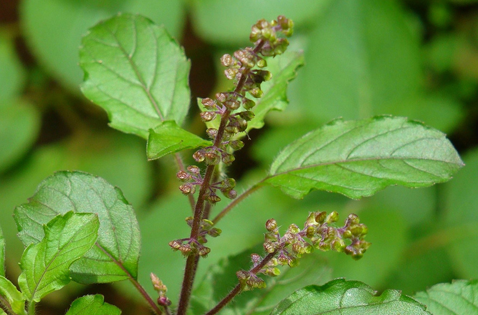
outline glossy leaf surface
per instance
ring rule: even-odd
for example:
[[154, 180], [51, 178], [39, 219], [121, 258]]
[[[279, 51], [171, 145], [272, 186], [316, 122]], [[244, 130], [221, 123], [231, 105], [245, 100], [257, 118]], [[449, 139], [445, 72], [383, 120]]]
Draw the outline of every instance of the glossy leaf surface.
[[203, 146], [211, 146], [212, 142], [203, 139], [185, 130], [177, 125], [175, 121], [165, 121], [155, 128], [150, 130], [149, 133], [147, 147], [147, 156], [149, 160], [158, 159], [166, 155], [184, 150], [185, 149], [194, 149]]
[[39, 186], [35, 194], [28, 203], [18, 206], [14, 213], [19, 231], [19, 236], [25, 245], [35, 244], [41, 241], [44, 235], [42, 225], [57, 215], [73, 210], [77, 213], [94, 213], [98, 215], [100, 221], [99, 236], [95, 246], [81, 259], [73, 264], [70, 269], [73, 280], [83, 283], [111, 282], [132, 278], [136, 278], [140, 247], [140, 234], [133, 208], [127, 201], [119, 189], [109, 184], [103, 179], [86, 173], [62, 171], [56, 173], [43, 181]]
[[57, 216], [44, 226], [44, 237], [38, 244], [32, 244], [26, 248], [21, 260], [20, 266], [23, 271], [18, 280], [22, 292], [29, 301], [34, 301], [39, 302], [41, 298], [50, 293], [61, 288], [65, 285], [70, 282], [69, 269], [70, 265], [75, 261], [81, 258], [94, 244], [98, 236], [99, 220], [95, 214], [76, 214], [71, 211], [62, 216]]
[[82, 85], [82, 90], [85, 96], [106, 110], [110, 118], [112, 127], [121, 131], [137, 135], [146, 139], [150, 130], [165, 120], [175, 120], [180, 126], [188, 111], [190, 100], [188, 81], [190, 64], [179, 45], [174, 41], [163, 27], [159, 27], [146, 18], [138, 15], [122, 14], [98, 24], [91, 29], [83, 39], [80, 51], [80, 65], [85, 73], [85, 81]]
[[326, 314], [335, 315], [357, 315], [366, 314], [377, 315], [381, 314], [396, 315], [410, 315], [431, 314], [425, 311], [425, 307], [411, 298], [403, 295], [399, 291], [393, 290], [386, 290], [380, 295], [375, 291], [364, 283], [356, 281], [346, 281], [343, 279], [336, 279], [322, 286], [309, 286], [297, 291], [279, 304], [270, 315], [291, 315], [295, 314], [308, 315]]
[[413, 297], [418, 301], [426, 305], [429, 312], [435, 315], [449, 315], [472, 314], [478, 314], [478, 280], [469, 281], [463, 280], [458, 280], [451, 283], [446, 283], [438, 284], [428, 289], [424, 292], [419, 292]]
[[408, 187], [424, 187], [448, 180], [463, 164], [455, 149], [443, 133], [419, 123], [400, 117], [380, 116], [365, 120], [357, 121], [336, 120], [302, 137], [285, 148], [277, 157], [271, 167], [269, 176], [264, 182], [279, 187], [286, 193], [296, 198], [301, 198], [314, 188], [343, 194], [351, 198], [359, 198], [372, 195], [377, 191], [391, 185], [402, 185]]
[[92, 314], [97, 315], [118, 315], [122, 312], [115, 306], [104, 302], [104, 297], [101, 295], [88, 295], [79, 298], [72, 302], [71, 307], [65, 315], [88, 315]]

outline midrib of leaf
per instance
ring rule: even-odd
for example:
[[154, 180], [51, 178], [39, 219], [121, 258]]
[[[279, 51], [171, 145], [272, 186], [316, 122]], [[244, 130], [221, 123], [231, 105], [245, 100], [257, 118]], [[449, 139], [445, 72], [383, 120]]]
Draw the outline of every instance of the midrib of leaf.
[[[145, 81], [141, 75], [136, 65], [132, 59], [133, 54], [136, 50], [137, 42], [136, 44], [137, 32], [135, 24], [135, 20], [132, 21], [134, 32], [134, 46], [133, 44], [134, 49], [130, 56], [125, 49], [121, 44], [116, 35], [116, 32], [109, 29], [108, 30], [118, 44], [118, 47], [127, 59], [136, 75], [137, 79], [141, 83], [141, 87], [144, 91], [148, 97], [150, 101], [162, 122], [164, 118], [158, 105], [156, 101], [150, 92], [150, 87], [147, 86]], [[153, 84], [154, 79], [157, 75], [158, 60], [157, 56], [158, 46], [157, 39], [155, 35], [153, 30], [148, 25], [148, 29], [152, 32], [154, 40], [155, 48], [154, 53], [155, 51], [155, 69], [153, 77]], [[126, 80], [129, 82], [134, 83], [128, 80]], [[99, 63], [102, 65], [104, 63]]]
[[[34, 290], [32, 292], [32, 299], [30, 300], [34, 300], [35, 294], [37, 291], [42, 289], [46, 286], [44, 285], [43, 287], [39, 288], [39, 286], [47, 272], [51, 271], [49, 268], [51, 265], [60, 254], [65, 254], [61, 252], [65, 247], [72, 243], [80, 241], [83, 239], [88, 237], [89, 236], [85, 236], [84, 238], [77, 240], [73, 242], [72, 241], [77, 234], [82, 231], [81, 229], [76, 231], [75, 233], [65, 245], [61, 247], [49, 261], [45, 268], [44, 272], [41, 275], [35, 286]], [[34, 261], [33, 266], [35, 266], [35, 262], [37, 258], [37, 256], [35, 256], [35, 260]], [[58, 266], [60, 266], [66, 262], [63, 262], [63, 263]]]

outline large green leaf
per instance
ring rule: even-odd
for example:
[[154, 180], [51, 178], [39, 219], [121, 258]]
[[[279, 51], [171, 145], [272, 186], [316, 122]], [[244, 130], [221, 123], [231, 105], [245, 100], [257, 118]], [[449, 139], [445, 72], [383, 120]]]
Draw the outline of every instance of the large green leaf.
[[403, 295], [399, 291], [393, 290], [386, 290], [380, 295], [366, 284], [356, 281], [346, 281], [343, 279], [336, 279], [322, 286], [309, 286], [297, 291], [279, 304], [270, 315], [314, 315], [318, 314], [343, 315], [381, 314], [394, 315], [410, 315], [431, 314], [425, 311], [425, 307], [411, 298]]
[[359, 198], [372, 195], [377, 191], [391, 185], [402, 185], [408, 187], [424, 187], [448, 180], [463, 164], [455, 149], [443, 133], [402, 117], [381, 116], [359, 121], [350, 121], [336, 120], [302, 137], [285, 148], [277, 157], [271, 167], [269, 176], [263, 182], [280, 187], [286, 193], [296, 198], [301, 198], [313, 189], [325, 190], [343, 194], [351, 198]]
[[70, 211], [63, 215], [59, 215], [43, 226], [44, 232], [44, 238], [38, 243], [29, 245], [26, 249], [21, 260], [20, 266], [23, 271], [19, 278], [18, 282], [24, 296], [30, 301], [34, 301], [39, 302], [41, 298], [50, 293], [61, 288], [70, 282], [69, 269], [70, 265], [75, 261], [81, 258], [94, 244], [98, 236], [99, 221], [97, 215], [84, 213], [80, 214]]
[[[229, 304], [226, 308], [221, 311], [221, 314], [248, 314], [263, 315], [270, 314], [271, 310], [282, 300], [297, 290], [307, 285], [323, 283], [331, 278], [331, 270], [326, 264], [326, 260], [320, 259], [318, 255], [313, 254], [303, 257], [300, 261], [300, 265], [296, 268], [285, 267], [279, 276], [275, 277], [262, 276], [267, 284], [267, 288], [263, 290], [254, 290], [244, 292], [234, 299], [234, 303]], [[263, 245], [254, 247], [254, 250], [248, 250], [238, 255], [223, 259], [210, 267], [206, 275], [196, 288], [193, 294], [192, 307], [197, 314], [204, 313], [216, 305], [234, 285], [238, 283], [236, 272], [242, 269], [248, 269], [251, 263], [250, 256], [251, 253], [263, 253]]]
[[81, 297], [72, 302], [71, 307], [65, 315], [92, 315], [90, 314], [99, 315], [120, 315], [122, 311], [115, 306], [104, 302], [104, 296], [96, 294], [98, 295], [89, 295]]
[[24, 104], [19, 102], [9, 102], [7, 106], [0, 106], [0, 173], [6, 169], [20, 157], [24, 154], [27, 149], [31, 146], [36, 137], [38, 130], [39, 132], [40, 118], [36, 109], [28, 104]]
[[[298, 105], [305, 111], [307, 116], [326, 121], [339, 117], [347, 119], [361, 119], [378, 114], [392, 114], [382, 110], [382, 106], [404, 100], [419, 91], [421, 77], [419, 44], [418, 37], [412, 33], [405, 14], [396, 1], [392, 0], [386, 1], [363, 0], [361, 1], [334, 1], [330, 6], [311, 34], [305, 57], [307, 65], [299, 78], [301, 101]], [[400, 115], [406, 115], [403, 111]]]
[[413, 297], [418, 301], [426, 305], [429, 312], [435, 315], [450, 315], [473, 314], [478, 314], [478, 280], [469, 281], [463, 280], [459, 280], [451, 283], [452, 284], [446, 283], [438, 284], [426, 290], [426, 292], [419, 292]]
[[124, 197], [119, 188], [114, 187], [101, 178], [86, 173], [62, 171], [56, 173], [43, 181], [39, 186], [35, 194], [28, 203], [18, 206], [13, 213], [19, 229], [19, 236], [25, 245], [35, 244], [41, 241], [44, 235], [42, 225], [57, 215], [73, 210], [77, 213], [96, 213], [100, 221], [99, 237], [94, 247], [81, 259], [73, 264], [70, 269], [74, 281], [85, 283], [110, 282], [132, 278], [136, 278], [140, 247], [140, 234], [133, 208]]
[[7, 33], [0, 29], [0, 87], [1, 85], [0, 94], [0, 107], [2, 107], [5, 100], [10, 100], [16, 97], [19, 93], [23, 85], [25, 74], [20, 62], [15, 54], [13, 42], [8, 36]]
[[2, 304], [13, 311], [16, 315], [26, 315], [25, 308], [25, 299], [21, 292], [20, 293], [13, 283], [9, 280], [3, 276], [0, 276], [0, 304]]
[[82, 72], [78, 65], [79, 60], [78, 53], [78, 47], [81, 41], [81, 36], [93, 25], [101, 20], [106, 19], [120, 12], [127, 12], [143, 14], [159, 24], [164, 24], [170, 33], [175, 36], [179, 36], [184, 23], [182, 18], [184, 14], [182, 1], [158, 0], [107, 0], [103, 1], [89, 0], [78, 1], [70, 0], [26, 0], [21, 2], [20, 9], [22, 28], [25, 32], [25, 39], [32, 48], [32, 52], [41, 64], [42, 63], [59, 82], [75, 92], [79, 92], [78, 86], [82, 80]]
[[288, 106], [288, 101], [286, 93], [289, 82], [297, 76], [297, 69], [301, 67], [304, 63], [303, 52], [290, 51], [273, 59], [269, 58], [268, 61], [268, 69], [272, 74], [272, 79], [262, 84], [262, 88], [264, 92], [264, 96], [256, 101], [256, 105], [253, 110], [255, 116], [252, 120], [248, 122], [247, 131], [253, 129], [259, 129], [263, 127], [266, 114], [272, 110], [283, 110]]
[[177, 125], [175, 121], [164, 121], [155, 128], [150, 130], [149, 133], [147, 145], [147, 156], [149, 160], [158, 159], [166, 155], [184, 150], [185, 149], [192, 149], [203, 146], [211, 146], [212, 142], [203, 139], [183, 129]]
[[283, 15], [294, 20], [295, 26], [299, 29], [316, 21], [319, 16], [332, 1], [328, 0], [317, 0], [313, 1], [303, 0], [277, 0], [272, 3], [267, 0], [244, 0], [240, 1], [232, 0], [195, 0], [191, 1], [194, 24], [199, 34], [206, 40], [218, 44], [235, 45], [242, 44], [247, 42], [251, 26], [259, 19], [265, 19], [269, 20], [276, 19], [278, 15]]
[[182, 50], [166, 31], [164, 27], [159, 27], [149, 20], [139, 15], [122, 14], [98, 24], [91, 29], [83, 39], [80, 51], [80, 65], [85, 73], [85, 81], [82, 85], [82, 90], [86, 97], [102, 107], [107, 111], [110, 118], [112, 127], [127, 133], [133, 133], [146, 139], [150, 130], [165, 120], [175, 120], [180, 126], [188, 111], [190, 100], [188, 81], [188, 76], [190, 65]]

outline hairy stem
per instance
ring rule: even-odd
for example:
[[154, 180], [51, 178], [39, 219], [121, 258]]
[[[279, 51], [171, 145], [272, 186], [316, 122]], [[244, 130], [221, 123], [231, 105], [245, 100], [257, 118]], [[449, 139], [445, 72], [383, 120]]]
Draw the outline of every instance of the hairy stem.
[[130, 279], [131, 282], [148, 303], [154, 312], [155, 314], [160, 315], [162, 314], [162, 312], [160, 308], [148, 294], [145, 289], [141, 286], [142, 285], [133, 278], [131, 276]]
[[[231, 302], [233, 298], [242, 292], [241, 286], [240, 282], [229, 292], [227, 296], [222, 299], [216, 306], [205, 314], [206, 315], [211, 315], [216, 314], [230, 302]], [[277, 253], [279, 251], [277, 250], [272, 253], [270, 253], [256, 266], [249, 270], [249, 272], [256, 274], [263, 268], [265, 267], [268, 262], [272, 260]]]

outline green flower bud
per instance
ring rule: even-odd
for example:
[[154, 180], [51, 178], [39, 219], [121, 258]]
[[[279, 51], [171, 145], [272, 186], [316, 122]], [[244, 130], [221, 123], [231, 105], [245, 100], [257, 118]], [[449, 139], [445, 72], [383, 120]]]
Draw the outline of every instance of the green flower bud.
[[206, 131], [206, 132], [211, 139], [215, 139], [217, 135], [218, 131], [216, 128], [208, 128]]
[[263, 95], [263, 91], [258, 87], [256, 87], [250, 90], [249, 89], [249, 93], [254, 97], [257, 98], [261, 98]]
[[174, 240], [172, 241], [171, 241], [168, 243], [171, 248], [175, 250], [178, 250], [181, 246], [182, 245], [181, 242], [177, 241], [178, 240]]
[[338, 252], [343, 252], [346, 246], [345, 242], [341, 239], [339, 238], [335, 240], [331, 243], [333, 250], [334, 250]]
[[206, 247], [201, 247], [198, 252], [201, 257], [206, 257], [210, 252], [211, 251], [210, 248]]
[[255, 116], [255, 114], [251, 111], [245, 111], [238, 113], [238, 117], [239, 116], [245, 120], [248, 121], [252, 120]]
[[244, 97], [243, 104], [244, 109], [249, 110], [253, 108], [256, 104], [255, 102], [249, 99], [245, 98]]
[[262, 31], [255, 25], [253, 25], [251, 30], [250, 37], [250, 41], [254, 43], [260, 39], [261, 39], [262, 35]]
[[231, 100], [224, 102], [224, 105], [230, 110], [235, 110], [239, 108], [240, 106], [240, 101], [236, 100], [238, 99], [234, 99], [232, 100]]
[[244, 147], [244, 143], [240, 140], [234, 140], [229, 142], [229, 146], [235, 151], [242, 149]]
[[264, 242], [263, 246], [266, 252], [271, 253], [273, 253], [276, 249], [276, 243], [268, 242]]
[[260, 68], [263, 68], [267, 66], [267, 64], [266, 60], [261, 58], [262, 59], [260, 59], [256, 62], [256, 66]]
[[182, 184], [184, 185], [180, 185], [179, 188], [182, 193], [186, 195], [189, 194], [194, 194], [195, 190], [195, 185], [189, 184]]
[[209, 195], [207, 198], [210, 202], [214, 204], [221, 201], [221, 198], [219, 196], [215, 195]]
[[223, 156], [222, 160], [225, 165], [229, 165], [233, 163], [235, 159], [234, 155], [230, 154], [227, 154]]
[[223, 66], [228, 67], [234, 64], [234, 60], [231, 55], [227, 54], [224, 54], [220, 59]]
[[211, 228], [208, 232], [207, 234], [213, 237], [215, 237], [219, 236], [222, 232], [222, 230], [217, 228]]
[[277, 227], [277, 223], [275, 219], [269, 219], [266, 223], [266, 229], [271, 232], [275, 230]]
[[327, 217], [325, 221], [328, 224], [336, 222], [338, 220], [339, 216], [338, 212], [334, 211], [330, 213]]
[[295, 224], [291, 224], [288, 229], [287, 233], [296, 234], [300, 232], [300, 228]]
[[204, 155], [206, 162], [206, 164], [211, 165], [217, 165], [219, 163], [220, 159], [219, 157], [216, 153], [212, 152], [206, 152]]
[[268, 268], [264, 270], [264, 274], [268, 275], [269, 276], [276, 277], [274, 276], [279, 276], [280, 274], [280, 269], [276, 267], [272, 268]]
[[317, 222], [321, 224], [324, 223], [327, 216], [327, 214], [324, 210], [323, 212], [318, 212], [315, 214], [315, 218]]
[[203, 162], [205, 159], [204, 151], [203, 150], [199, 150], [197, 151], [193, 154], [193, 158], [198, 162]]

